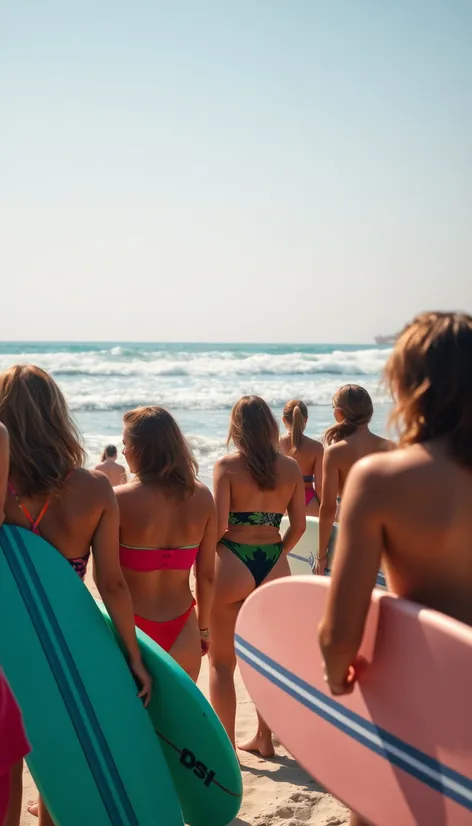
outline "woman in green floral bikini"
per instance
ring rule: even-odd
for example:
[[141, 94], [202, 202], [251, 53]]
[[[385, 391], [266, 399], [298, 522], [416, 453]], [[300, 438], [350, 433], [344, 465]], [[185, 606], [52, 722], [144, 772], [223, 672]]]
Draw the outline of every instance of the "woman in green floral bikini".
[[[278, 449], [278, 426], [267, 404], [258, 396], [245, 396], [233, 407], [228, 440], [233, 442], [237, 451], [217, 461], [214, 471], [214, 491], [218, 514], [218, 533], [220, 540], [217, 549], [215, 595], [210, 624], [210, 694], [212, 703], [234, 746], [235, 732], [236, 698], [233, 677], [236, 661], [234, 646], [234, 629], [239, 610], [245, 599], [259, 584], [290, 574], [286, 555], [295, 545], [304, 532], [306, 524], [304, 482], [296, 460], [280, 453]], [[239, 747], [245, 750], [258, 751], [265, 757], [274, 755], [271, 734], [260, 717], [258, 731], [254, 739]], [[282, 539], [279, 530], [284, 511], [289, 515], [290, 526]]]

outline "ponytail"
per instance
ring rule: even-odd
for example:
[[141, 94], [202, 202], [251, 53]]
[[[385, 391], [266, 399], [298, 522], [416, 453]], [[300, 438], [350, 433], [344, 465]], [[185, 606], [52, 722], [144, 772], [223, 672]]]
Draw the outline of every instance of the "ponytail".
[[302, 439], [308, 417], [308, 411], [307, 407], [303, 401], [294, 399], [288, 402], [285, 406], [283, 412], [284, 419], [291, 428], [291, 445], [290, 454], [294, 454], [300, 447], [302, 443]]
[[340, 410], [344, 417], [343, 421], [336, 423], [325, 432], [323, 439], [324, 443], [328, 446], [339, 442], [351, 435], [361, 426], [368, 424], [371, 420], [373, 413], [373, 406], [371, 398], [368, 392], [363, 388], [357, 385], [349, 385], [342, 386], [333, 399], [333, 408]]
[[357, 430], [357, 424], [345, 420], [335, 424], [326, 431], [323, 438], [323, 442], [328, 446], [339, 442], [351, 435]]
[[291, 444], [291, 454], [295, 453], [301, 446], [305, 426], [305, 422], [300, 408], [298, 405], [294, 407], [292, 417]]

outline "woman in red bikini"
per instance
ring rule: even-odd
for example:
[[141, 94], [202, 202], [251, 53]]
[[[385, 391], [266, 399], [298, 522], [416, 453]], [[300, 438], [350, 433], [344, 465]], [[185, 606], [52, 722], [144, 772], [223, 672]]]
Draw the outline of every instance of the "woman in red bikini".
[[302, 400], [294, 399], [286, 403], [283, 412], [283, 422], [288, 432], [280, 438], [279, 449], [284, 454], [293, 457], [297, 462], [301, 470], [305, 486], [305, 492], [306, 514], [312, 516], [318, 516], [321, 497], [323, 455], [324, 451], [321, 442], [307, 437], [304, 433], [308, 419], [308, 408]]
[[[70, 563], [80, 577], [84, 579], [91, 548], [97, 587], [127, 650], [129, 666], [141, 685], [140, 696], [147, 700], [150, 693], [151, 679], [143, 664], [137, 641], [130, 595], [120, 567], [118, 551], [119, 525], [117, 504], [109, 481], [102, 473], [82, 469], [84, 453], [62, 393], [52, 378], [38, 367], [19, 364], [0, 375], [0, 420], [7, 428], [10, 439], [10, 475], [5, 505], [5, 522], [32, 530], [54, 546]], [[53, 823], [41, 802], [39, 812], [41, 826]]]
[[[197, 480], [198, 466], [177, 424], [169, 412], [159, 407], [142, 407], [124, 415], [123, 451], [130, 470], [136, 477], [132, 482], [115, 488], [120, 512], [120, 555], [122, 568], [132, 596], [136, 625], [166, 650], [196, 682], [200, 669], [202, 652], [206, 653], [209, 642], [209, 616], [212, 603], [217, 526], [215, 505], [209, 489]], [[190, 589], [190, 571], [195, 562], [196, 577], [196, 604]]]

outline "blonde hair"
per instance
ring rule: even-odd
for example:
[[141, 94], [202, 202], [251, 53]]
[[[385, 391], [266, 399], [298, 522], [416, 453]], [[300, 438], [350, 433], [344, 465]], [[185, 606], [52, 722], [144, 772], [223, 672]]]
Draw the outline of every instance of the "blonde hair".
[[308, 409], [304, 402], [300, 400], [290, 400], [285, 406], [283, 412], [283, 417], [287, 423], [291, 426], [291, 447], [290, 454], [294, 454], [301, 446], [303, 434], [305, 429], [308, 417]]
[[138, 467], [137, 475], [141, 482], [150, 482], [162, 485], [172, 495], [182, 498], [192, 495], [196, 489], [196, 479], [198, 472], [198, 465], [185, 438], [173, 416], [166, 409], [156, 406], [145, 406], [126, 412], [123, 419]]
[[85, 457], [79, 434], [62, 393], [53, 378], [41, 368], [31, 365], [17, 365], [0, 374], [0, 420], [7, 428], [10, 438], [10, 474], [14, 477], [21, 495], [31, 497], [39, 494], [48, 495], [59, 493], [63, 488], [65, 480], [72, 469], [83, 466]]
[[341, 387], [337, 392], [333, 398], [333, 408], [340, 409], [344, 417], [342, 422], [338, 422], [327, 430], [324, 435], [324, 441], [328, 446], [338, 442], [353, 434], [359, 427], [368, 424], [371, 420], [373, 413], [373, 405], [372, 400], [368, 392], [363, 387], [352, 384], [348, 384]]
[[424, 442], [443, 437], [448, 439], [452, 456], [458, 463], [472, 469], [472, 316], [463, 313], [443, 312], [429, 312], [417, 316], [403, 331], [398, 338], [385, 368], [385, 377], [395, 402], [395, 407], [390, 420], [398, 429], [400, 447]]
[[275, 488], [276, 482], [276, 462], [278, 451], [279, 432], [277, 423], [268, 405], [262, 398], [252, 395], [243, 396], [233, 407], [227, 443], [233, 442], [241, 455], [245, 458], [249, 472], [261, 490], [270, 490]]

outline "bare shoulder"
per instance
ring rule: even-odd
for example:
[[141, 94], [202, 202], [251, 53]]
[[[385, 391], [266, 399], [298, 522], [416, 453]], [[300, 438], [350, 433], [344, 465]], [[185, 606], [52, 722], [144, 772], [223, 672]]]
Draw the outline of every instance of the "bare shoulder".
[[224, 456], [217, 460], [215, 464], [215, 472], [217, 472], [221, 475], [228, 473], [239, 471], [241, 468], [242, 461], [239, 453], [235, 452]]
[[208, 487], [203, 483], [197, 480], [197, 485], [196, 490], [194, 495], [195, 499], [198, 504], [203, 510], [209, 514], [215, 507], [214, 499], [212, 494]]
[[279, 452], [277, 461], [278, 465], [278, 471], [287, 479], [295, 479], [301, 475], [300, 468], [295, 458], [291, 457]]
[[7, 429], [1, 422], [0, 425], [0, 448], [4, 449], [5, 451], [8, 447], [9, 443], [9, 438]]
[[348, 443], [344, 441], [340, 441], [332, 444], [328, 446], [324, 449], [324, 457], [325, 461], [334, 464], [341, 463], [344, 457], [349, 454], [349, 447]]
[[419, 444], [411, 447], [400, 449], [385, 448], [385, 451], [368, 455], [356, 462], [350, 473], [355, 480], [374, 485], [383, 482], [397, 480], [401, 477], [404, 481], [406, 475], [411, 475], [419, 472], [423, 472], [430, 460], [426, 451]]
[[305, 437], [310, 450], [313, 455], [318, 455], [324, 452], [323, 444], [318, 440], [314, 439], [310, 437]]
[[127, 482], [113, 487], [113, 490], [117, 499], [128, 499], [132, 497], [135, 492], [136, 494], [137, 487], [135, 482]]
[[82, 468], [77, 468], [73, 470], [70, 478], [72, 485], [86, 493], [88, 493], [99, 501], [108, 501], [114, 498], [112, 487], [107, 476], [101, 472], [96, 470], [89, 470]]

